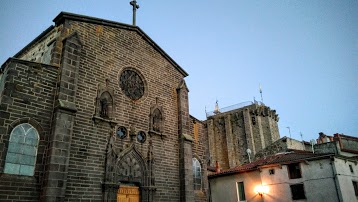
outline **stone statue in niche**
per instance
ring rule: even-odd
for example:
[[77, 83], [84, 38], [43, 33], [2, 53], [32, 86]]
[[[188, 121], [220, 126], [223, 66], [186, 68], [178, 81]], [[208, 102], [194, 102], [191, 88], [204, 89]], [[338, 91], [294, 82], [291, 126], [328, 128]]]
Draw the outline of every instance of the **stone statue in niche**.
[[99, 108], [99, 117], [107, 119], [112, 118], [111, 115], [112, 115], [111, 111], [113, 104], [113, 100], [111, 94], [107, 91], [106, 91], [102, 93], [99, 98], [98, 97], [99, 102], [97, 107]]
[[108, 113], [108, 103], [107, 99], [104, 98], [100, 100], [100, 105], [101, 107], [100, 112], [100, 116], [103, 118], [109, 118]]
[[160, 98], [156, 98], [156, 102], [155, 104], [151, 106], [149, 118], [150, 123], [149, 126], [149, 132], [152, 132], [152, 134], [158, 134], [162, 136], [163, 130], [164, 120], [163, 111], [162, 107], [158, 105], [158, 99]]
[[96, 110], [94, 116], [95, 119], [108, 121], [112, 119], [113, 119], [114, 101], [113, 97], [114, 93], [113, 89], [109, 87], [110, 82], [107, 78], [106, 81], [105, 85], [101, 84], [98, 84], [98, 87], [96, 101]]
[[161, 132], [161, 129], [162, 117], [161, 113], [159, 109], [155, 109], [153, 113], [152, 120], [153, 126], [152, 130], [156, 132]]

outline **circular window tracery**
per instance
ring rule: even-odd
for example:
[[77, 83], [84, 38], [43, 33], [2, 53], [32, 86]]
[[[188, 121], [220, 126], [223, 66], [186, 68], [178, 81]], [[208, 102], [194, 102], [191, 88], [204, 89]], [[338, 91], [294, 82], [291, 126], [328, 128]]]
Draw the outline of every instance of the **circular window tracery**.
[[137, 138], [138, 142], [143, 143], [146, 141], [146, 136], [145, 132], [141, 131], [139, 133], [138, 131]]
[[145, 89], [145, 85], [143, 80], [139, 74], [135, 71], [131, 69], [127, 69], [122, 72], [119, 79], [119, 83], [120, 87], [126, 96], [133, 100], [137, 100], [141, 98], [144, 94]]
[[117, 136], [121, 138], [122, 139], [126, 137], [127, 135], [127, 129], [125, 127], [121, 126], [119, 128], [118, 126], [117, 133], [116, 131]]

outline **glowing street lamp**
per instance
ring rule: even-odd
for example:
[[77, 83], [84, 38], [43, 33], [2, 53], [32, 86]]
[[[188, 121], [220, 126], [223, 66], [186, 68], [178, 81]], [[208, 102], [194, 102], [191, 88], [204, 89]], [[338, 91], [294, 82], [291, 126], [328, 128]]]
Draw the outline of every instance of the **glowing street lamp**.
[[269, 190], [268, 187], [269, 186], [259, 185], [257, 186], [256, 186], [254, 190], [256, 190], [254, 191], [262, 197], [263, 194], [267, 194]]

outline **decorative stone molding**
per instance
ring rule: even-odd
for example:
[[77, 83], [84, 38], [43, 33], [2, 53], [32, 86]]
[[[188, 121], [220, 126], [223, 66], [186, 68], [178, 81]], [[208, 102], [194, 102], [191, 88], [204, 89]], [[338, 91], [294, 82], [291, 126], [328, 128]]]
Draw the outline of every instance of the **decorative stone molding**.
[[125, 95], [133, 101], [136, 101], [142, 98], [145, 94], [146, 87], [146, 83], [143, 76], [135, 69], [133, 68], [125, 68], [121, 73], [119, 77], [119, 86], [124, 94]]
[[279, 117], [277, 113], [276, 115], [276, 110], [271, 110], [270, 107], [265, 106], [261, 105], [254, 105], [256, 106], [255, 108], [250, 110], [250, 114], [257, 116], [261, 116], [266, 117], [264, 116], [272, 117], [275, 121], [279, 121]]
[[116, 196], [113, 192], [121, 186], [119, 185], [125, 183], [135, 184], [141, 188], [142, 201], [153, 201], [154, 192], [156, 191], [155, 183], [154, 160], [153, 150], [153, 146], [151, 141], [149, 141], [147, 157], [145, 158], [139, 151], [133, 143], [127, 148], [123, 151], [119, 153], [115, 152], [119, 150], [117, 150], [114, 145], [115, 139], [114, 135], [110, 134], [108, 141], [106, 153], [105, 174], [104, 183], [102, 184], [104, 201], [116, 201]]
[[191, 135], [185, 134], [182, 135], [182, 139], [183, 139], [187, 141], [193, 142], [194, 140]]
[[101, 122], [108, 122], [112, 128], [113, 127], [118, 124], [114, 120], [113, 122], [114, 114], [114, 89], [109, 87], [109, 79], [106, 79], [106, 83], [105, 85], [101, 84], [98, 84], [98, 88], [97, 93], [95, 108], [95, 113], [93, 117], [94, 122], [97, 124]]
[[151, 135], [158, 135], [163, 138], [164, 137], [166, 137], [167, 136], [163, 134], [164, 128], [164, 123], [165, 119], [164, 114], [163, 107], [158, 105], [158, 98], [156, 98], [156, 102], [155, 104], [151, 106], [150, 110], [149, 119], [149, 129], [148, 133]]

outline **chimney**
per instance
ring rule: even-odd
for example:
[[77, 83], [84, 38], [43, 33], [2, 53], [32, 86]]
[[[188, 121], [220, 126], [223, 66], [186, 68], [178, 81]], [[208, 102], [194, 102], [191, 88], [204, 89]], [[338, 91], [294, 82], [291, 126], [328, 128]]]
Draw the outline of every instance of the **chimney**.
[[218, 161], [216, 161], [216, 173], [219, 173], [220, 171], [220, 166]]

